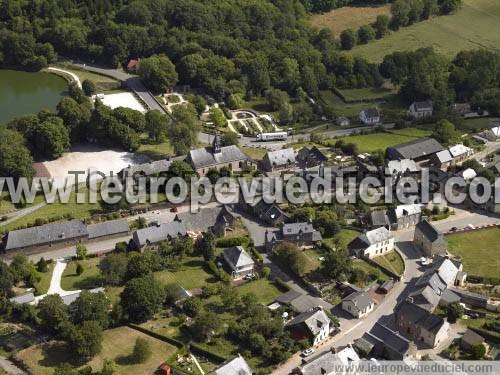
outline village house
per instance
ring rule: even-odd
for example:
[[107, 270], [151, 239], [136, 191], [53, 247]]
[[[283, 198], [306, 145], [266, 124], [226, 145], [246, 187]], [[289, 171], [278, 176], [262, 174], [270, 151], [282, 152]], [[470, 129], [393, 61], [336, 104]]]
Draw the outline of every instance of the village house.
[[311, 311], [318, 307], [322, 308], [326, 311], [330, 311], [333, 307], [331, 304], [318, 297], [315, 297], [308, 294], [304, 294], [296, 291], [293, 289], [280, 295], [275, 299], [275, 303], [276, 303], [280, 306], [291, 309], [295, 313], [299, 314]]
[[359, 291], [351, 294], [342, 300], [342, 309], [344, 310], [356, 318], [362, 318], [367, 315], [374, 310], [375, 306], [374, 302], [366, 292]]
[[160, 174], [168, 172], [169, 168], [172, 163], [172, 160], [162, 159], [163, 160], [152, 161], [152, 162], [135, 165], [125, 168], [118, 172], [118, 176], [122, 181], [129, 177], [136, 179], [143, 177], [159, 176]]
[[432, 224], [426, 220], [421, 220], [416, 226], [414, 234], [413, 243], [416, 247], [420, 248], [427, 257], [432, 257], [436, 255], [446, 255], [447, 249], [447, 242], [442, 233]]
[[410, 159], [422, 165], [428, 162], [432, 155], [440, 151], [445, 150], [443, 146], [433, 138], [422, 137], [415, 140], [396, 145], [387, 149], [387, 155], [389, 160], [395, 160]]
[[157, 243], [163, 241], [167, 241], [181, 237], [186, 236], [187, 232], [185, 225], [182, 222], [174, 221], [169, 223], [153, 225], [146, 228], [136, 230], [133, 234], [133, 241], [137, 249], [142, 249], [146, 247]]
[[350, 122], [348, 118], [346, 117], [340, 116], [336, 118], [336, 123], [337, 125], [342, 127], [349, 126], [350, 124]]
[[480, 135], [490, 141], [494, 142], [500, 140], [500, 124], [496, 123], [493, 123], [490, 129], [488, 129], [480, 134]]
[[215, 369], [207, 374], [211, 375], [252, 375], [252, 371], [250, 367], [243, 357], [238, 353], [237, 356], [224, 362]]
[[319, 307], [307, 312], [301, 313], [286, 324], [285, 328], [289, 330], [293, 339], [297, 341], [305, 339], [309, 340], [312, 345], [317, 345], [324, 340], [329, 337], [331, 321], [323, 310]]
[[250, 158], [245, 154], [235, 145], [225, 146], [221, 146], [220, 136], [216, 133], [211, 147], [198, 148], [190, 151], [186, 158], [186, 162], [190, 164], [199, 176], [204, 176], [211, 169], [215, 169], [219, 170], [224, 167], [228, 168], [232, 172], [242, 171], [246, 168], [251, 168], [252, 162]]
[[253, 215], [263, 222], [270, 225], [278, 226], [284, 223], [288, 216], [279, 206], [274, 203], [266, 203], [262, 196], [256, 196], [252, 201], [247, 203], [244, 199], [239, 199], [238, 207], [249, 214]]
[[391, 175], [394, 179], [398, 179], [402, 177], [412, 177], [419, 181], [419, 175], [421, 171], [421, 167], [413, 160], [409, 159], [403, 159], [399, 160], [389, 160], [386, 165], [385, 170], [385, 175]]
[[376, 210], [371, 212], [370, 212], [368, 220], [371, 225], [371, 228], [375, 228], [384, 227], [389, 228], [390, 226], [390, 222], [386, 210]]
[[315, 146], [311, 147], [313, 148], [304, 147], [298, 151], [296, 159], [299, 167], [302, 168], [309, 168], [321, 165], [328, 160], [328, 157]]
[[401, 333], [409, 337], [417, 343], [425, 344], [427, 347], [434, 348], [447, 337], [449, 328], [449, 323], [443, 318], [433, 314], [426, 310], [408, 301], [404, 301], [395, 309], [395, 323]]
[[[341, 349], [334, 348], [321, 354], [321, 355], [311, 358], [311, 360], [304, 359], [302, 364], [298, 369], [298, 374], [303, 375], [343, 375], [351, 372], [347, 369], [352, 365], [357, 363], [361, 360], [358, 355], [351, 345], [349, 345]], [[346, 371], [340, 371], [341, 366], [345, 366]]]
[[439, 304], [441, 297], [442, 292], [446, 289], [442, 291], [437, 291], [433, 289], [430, 285], [426, 285], [422, 287], [409, 294], [407, 299], [411, 302], [432, 313]]
[[294, 151], [291, 147], [286, 149], [284, 149], [273, 151], [268, 151], [261, 162], [261, 169], [267, 172], [282, 171], [291, 170], [295, 168], [296, 164], [296, 160]]
[[192, 213], [190, 212], [178, 213], [173, 220], [183, 224], [189, 233], [191, 232], [198, 236], [209, 231], [211, 231], [215, 236], [220, 237], [224, 236], [227, 231], [231, 231], [234, 226], [235, 219], [232, 213], [228, 210], [226, 206], [222, 204], [222, 206], [213, 207], [208, 209], [202, 209], [197, 212]]
[[127, 65], [127, 70], [130, 72], [134, 73], [138, 73], [141, 64], [140, 59], [130, 59]]
[[453, 159], [453, 164], [455, 165], [465, 160], [471, 156], [474, 152], [474, 150], [473, 149], [462, 144], [456, 144], [456, 145], [449, 147], [449, 151]]
[[449, 167], [453, 164], [453, 157], [449, 150], [445, 149], [445, 150], [440, 151], [432, 155], [430, 159], [430, 164], [435, 167], [443, 171], [447, 171]]
[[389, 209], [388, 212], [389, 219], [391, 223], [391, 230], [398, 230], [408, 228], [416, 225], [421, 219], [421, 204], [407, 204], [405, 205], [400, 205]]
[[367, 356], [383, 357], [389, 360], [402, 360], [416, 353], [416, 346], [407, 339], [381, 323], [377, 322], [372, 329], [354, 342], [354, 346]]
[[348, 249], [350, 254], [359, 257], [364, 257], [371, 258], [388, 253], [394, 249], [394, 237], [388, 229], [384, 227], [380, 227], [369, 231], [360, 235], [348, 244]]
[[415, 119], [419, 119], [432, 116], [433, 114], [433, 104], [431, 100], [427, 100], [425, 101], [417, 102], [413, 102], [410, 106], [408, 112], [409, 115]]
[[474, 346], [481, 345], [485, 346], [486, 349], [488, 345], [486, 343], [484, 338], [480, 335], [474, 331], [470, 329], [467, 329], [460, 341], [460, 345], [462, 349], [468, 352], [470, 352]]
[[223, 254], [223, 258], [226, 263], [231, 270], [231, 274], [233, 278], [238, 279], [243, 277], [247, 275], [251, 275], [254, 273], [254, 269], [255, 263], [249, 255], [242, 246], [235, 246], [228, 248], [224, 249]]
[[359, 118], [361, 122], [365, 125], [375, 125], [379, 123], [380, 123], [380, 113], [378, 109], [376, 108], [371, 108], [363, 110], [359, 113]]
[[269, 252], [278, 243], [283, 241], [293, 243], [299, 247], [311, 247], [318, 244], [322, 241], [321, 233], [313, 227], [312, 223], [308, 222], [304, 222], [300, 223], [292, 223], [284, 224], [280, 230], [274, 231], [267, 230], [265, 238], [265, 247]]

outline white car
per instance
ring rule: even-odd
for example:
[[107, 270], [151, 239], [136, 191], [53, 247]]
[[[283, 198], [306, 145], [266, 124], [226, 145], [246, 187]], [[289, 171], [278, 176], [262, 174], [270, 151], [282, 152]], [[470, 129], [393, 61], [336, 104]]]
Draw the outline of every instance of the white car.
[[301, 355], [304, 357], [308, 357], [309, 356], [315, 352], [314, 349], [310, 348], [307, 349], [303, 351], [302, 351]]

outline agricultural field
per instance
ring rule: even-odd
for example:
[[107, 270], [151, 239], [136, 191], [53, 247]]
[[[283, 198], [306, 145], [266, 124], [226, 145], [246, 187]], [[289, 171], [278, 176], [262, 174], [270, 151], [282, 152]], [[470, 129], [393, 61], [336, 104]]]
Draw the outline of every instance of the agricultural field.
[[327, 28], [331, 30], [336, 38], [344, 30], [351, 28], [356, 29], [363, 25], [369, 24], [374, 22], [378, 15], [390, 15], [390, 5], [368, 7], [366, 6], [352, 7], [348, 6], [332, 10], [325, 13], [313, 15], [310, 20], [310, 24], [314, 27], [319, 28]]
[[407, 128], [403, 129], [391, 130], [380, 133], [372, 133], [364, 135], [356, 135], [340, 138], [347, 143], [352, 143], [356, 144], [360, 153], [368, 152], [369, 153], [379, 150], [383, 151], [387, 148], [401, 143], [411, 141], [420, 138], [428, 136], [432, 133], [431, 131], [417, 128]]
[[387, 96], [396, 94], [395, 90], [387, 88], [381, 87], [382, 88], [368, 87], [370, 88], [346, 89], [337, 89], [342, 95], [347, 102], [362, 101], [373, 101], [381, 99], [387, 100]]
[[382, 39], [355, 47], [351, 52], [356, 56], [362, 57], [372, 62], [380, 62], [385, 55], [397, 51], [413, 50], [424, 47], [431, 47], [452, 59], [458, 51], [465, 50], [483, 48], [499, 51], [500, 41], [500, 2], [496, 0], [464, 0], [462, 8], [456, 14], [441, 16], [406, 27], [394, 32]]
[[455, 234], [446, 236], [448, 242], [449, 252], [461, 258], [464, 267], [464, 271], [471, 275], [483, 277], [487, 277], [498, 278], [498, 272], [500, 265], [499, 259], [500, 251], [500, 228], [485, 229]]
[[[44, 344], [33, 346], [20, 352], [18, 356], [27, 366], [31, 373], [39, 375], [52, 375], [56, 366], [65, 362], [73, 363], [77, 367], [83, 367], [90, 365], [95, 372], [99, 372], [105, 359], [113, 360], [116, 364], [116, 374], [137, 374], [154, 373], [157, 368], [170, 356], [177, 350], [175, 347], [164, 342], [127, 327], [121, 327], [119, 328], [111, 329], [104, 332], [101, 353], [85, 364], [78, 363], [77, 359], [71, 357], [66, 347], [63, 343], [53, 341]], [[135, 341], [139, 337], [146, 339], [150, 344], [152, 355], [146, 362], [140, 364], [134, 363], [131, 357]]]

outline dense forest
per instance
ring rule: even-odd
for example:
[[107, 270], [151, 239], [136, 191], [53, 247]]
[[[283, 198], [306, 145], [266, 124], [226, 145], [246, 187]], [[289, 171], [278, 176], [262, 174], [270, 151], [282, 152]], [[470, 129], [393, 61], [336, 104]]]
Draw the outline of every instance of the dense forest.
[[83, 59], [111, 66], [123, 65], [130, 58], [145, 57], [155, 54], [164, 54], [174, 63], [179, 74], [179, 81], [200, 87], [217, 98], [223, 98], [229, 93], [239, 92], [259, 95], [271, 87], [283, 89], [294, 95], [297, 88], [301, 87], [311, 95], [315, 95], [319, 88], [373, 86], [382, 82], [377, 67], [362, 60], [341, 54], [335, 39], [328, 30], [314, 31], [306, 23], [306, 11], [300, 0], [186, 0], [182, 1], [164, 0], [129, 1], [113, 0], [59, 0], [25, 1], [3, 0], [0, 4], [0, 65], [36, 70], [55, 60], [56, 55]]

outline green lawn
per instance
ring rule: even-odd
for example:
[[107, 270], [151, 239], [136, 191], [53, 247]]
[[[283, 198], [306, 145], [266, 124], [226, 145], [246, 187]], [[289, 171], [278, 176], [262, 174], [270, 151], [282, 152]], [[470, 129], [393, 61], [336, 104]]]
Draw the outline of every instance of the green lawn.
[[266, 305], [274, 301], [274, 299], [282, 293], [273, 283], [266, 279], [261, 279], [249, 282], [237, 287], [238, 292], [242, 295], [246, 294], [251, 293], [255, 294], [260, 302]]
[[160, 271], [155, 273], [156, 279], [165, 285], [174, 283], [179, 285], [188, 290], [202, 287], [208, 283], [216, 281], [212, 275], [205, 270], [204, 265], [204, 260], [200, 257], [186, 257], [177, 271], [166, 270]]
[[8, 193], [4, 192], [3, 191], [0, 195], [0, 215], [4, 215], [5, 214], [16, 210], [16, 208], [12, 202], [10, 200], [8, 196]]
[[321, 264], [319, 258], [325, 256], [322, 252], [315, 248], [311, 248], [313, 249], [308, 249], [303, 251], [303, 253], [307, 259], [307, 261], [305, 265], [305, 270], [304, 274], [307, 274], [319, 268]]
[[[52, 341], [44, 344], [33, 346], [20, 352], [18, 356], [27, 366], [31, 373], [39, 375], [52, 375], [56, 367], [64, 362], [73, 363], [75, 367], [83, 367], [89, 364], [92, 368], [94, 373], [98, 373], [102, 368], [105, 359], [110, 359], [116, 362], [116, 374], [153, 374], [160, 364], [161, 364], [169, 357], [174, 354], [177, 348], [164, 342], [127, 327], [121, 327], [113, 329], [106, 330], [103, 335], [102, 349], [100, 353], [89, 362], [82, 364], [72, 357], [64, 344]], [[143, 363], [139, 364], [135, 363], [131, 360], [131, 356], [136, 339], [140, 337], [146, 339], [150, 344], [152, 355]]]
[[462, 8], [456, 14], [441, 16], [403, 28], [379, 40], [355, 47], [351, 52], [356, 56], [362, 57], [372, 62], [380, 62], [385, 55], [397, 51], [414, 50], [419, 48], [432, 46], [436, 50], [451, 58], [459, 51], [481, 48], [499, 51], [500, 42], [500, 2], [496, 0], [464, 0]]
[[[83, 261], [73, 261], [68, 264], [62, 276], [61, 283], [62, 289], [67, 290], [89, 289], [101, 285], [100, 271], [97, 267], [101, 259], [97, 258], [90, 258]], [[84, 272], [78, 276], [76, 272], [77, 263], [81, 263], [84, 268]]]
[[448, 242], [449, 252], [460, 257], [463, 263], [465, 271], [471, 275], [499, 278], [500, 260], [500, 228], [491, 228], [461, 233], [459, 233], [446, 236]]
[[353, 268], [362, 270], [367, 274], [377, 274], [378, 276], [378, 280], [383, 281], [390, 279], [390, 276], [386, 273], [384, 272], [380, 269], [372, 265], [361, 259], [355, 259], [353, 262]]
[[325, 238], [323, 238], [323, 242], [327, 245], [332, 248], [334, 248], [334, 242], [339, 239], [345, 244], [347, 245], [349, 243], [354, 239], [360, 235], [360, 232], [350, 229], [340, 229], [342, 230], [333, 237]]
[[262, 160], [265, 155], [267, 151], [267, 150], [263, 148], [245, 147], [241, 147], [242, 151], [246, 154], [251, 158], [255, 160]]
[[[428, 130], [414, 128], [391, 130], [380, 133], [372, 133], [364, 135], [355, 135], [342, 138], [346, 143], [352, 143], [356, 144], [360, 153], [368, 152], [369, 153], [379, 150], [385, 151], [386, 148], [405, 142], [411, 141], [423, 137], [429, 136], [432, 132]], [[332, 140], [333, 143], [338, 140]]]
[[492, 121], [496, 120], [496, 118], [486, 117], [481, 117], [483, 118], [478, 118], [468, 119], [464, 120], [464, 126], [467, 130], [472, 131], [479, 131], [483, 129], [488, 128]]
[[142, 144], [137, 152], [148, 156], [152, 159], [157, 160], [162, 159], [166, 157], [175, 155], [174, 149], [168, 140], [162, 143], [154, 144]]
[[390, 252], [373, 258], [373, 260], [391, 270], [398, 275], [402, 275], [404, 272], [404, 262], [400, 255], [395, 250]]
[[48, 265], [48, 271], [39, 273], [40, 277], [40, 280], [36, 283], [34, 285], [35, 290], [37, 295], [41, 295], [46, 294], [49, 288], [55, 263], [53, 262], [49, 264]]
[[351, 101], [367, 101], [386, 98], [388, 95], [395, 94], [394, 90], [389, 89], [385, 88], [377, 88], [369, 87], [371, 88], [347, 89], [339, 89], [338, 91], [342, 94], [346, 101], [350, 102]]

